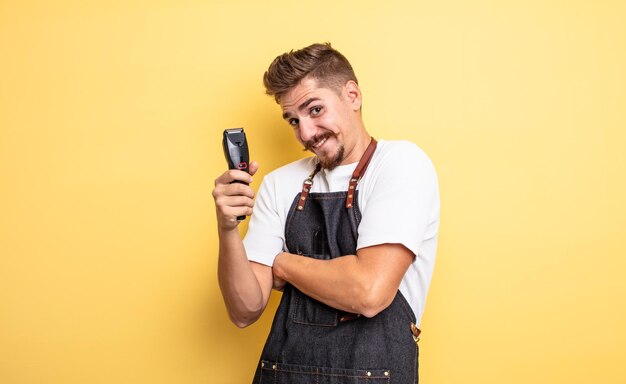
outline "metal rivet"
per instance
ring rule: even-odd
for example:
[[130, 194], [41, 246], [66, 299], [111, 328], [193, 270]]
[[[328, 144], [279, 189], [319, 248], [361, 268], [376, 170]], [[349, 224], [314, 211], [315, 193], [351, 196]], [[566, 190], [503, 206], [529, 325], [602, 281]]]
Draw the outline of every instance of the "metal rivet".
[[297, 208], [298, 210], [302, 210], [304, 208], [302, 206], [298, 206]]
[[307, 197], [302, 196], [301, 199], [302, 200], [304, 201], [306, 198]]
[[272, 369], [276, 370], [275, 369], [278, 367], [276, 365], [272, 365]]
[[261, 367], [264, 367], [266, 365], [263, 363], [261, 363]]
[[385, 371], [384, 374], [385, 376], [389, 376], [389, 372], [387, 371]]
[[368, 371], [367, 374], [367, 376], [371, 376], [372, 375], [371, 372]]

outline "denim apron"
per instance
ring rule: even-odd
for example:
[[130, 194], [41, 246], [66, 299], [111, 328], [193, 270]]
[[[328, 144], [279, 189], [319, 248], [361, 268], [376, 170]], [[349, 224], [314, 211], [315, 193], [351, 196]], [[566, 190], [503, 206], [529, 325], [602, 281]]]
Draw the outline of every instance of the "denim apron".
[[[419, 331], [415, 325], [415, 315], [402, 294], [398, 291], [391, 305], [374, 317], [370, 318], [337, 310], [309, 297], [288, 283], [285, 288], [255, 374], [253, 384], [304, 384], [417, 383], [418, 377]], [[373, 139], [356, 168], [346, 192], [309, 193], [313, 178], [320, 169], [319, 164], [304, 183], [303, 191], [296, 196], [290, 210], [285, 226], [286, 246], [290, 253], [326, 260], [356, 254], [357, 230], [361, 217], [357, 202], [356, 184], [365, 171], [376, 146], [377, 142]]]

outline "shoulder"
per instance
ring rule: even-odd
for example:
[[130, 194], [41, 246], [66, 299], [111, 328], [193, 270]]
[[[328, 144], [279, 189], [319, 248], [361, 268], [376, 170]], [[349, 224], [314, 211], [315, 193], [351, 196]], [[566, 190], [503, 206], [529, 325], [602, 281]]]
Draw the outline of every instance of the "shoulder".
[[287, 164], [275, 169], [264, 176], [264, 182], [281, 183], [287, 182], [295, 180], [300, 183], [311, 171], [314, 167], [314, 157], [307, 157]]
[[[257, 223], [263, 223], [269, 227], [268, 222], [272, 222], [269, 218], [278, 218], [278, 223], [282, 223], [286, 219], [289, 208], [294, 197], [301, 189], [302, 182], [306, 177], [310, 171], [310, 163], [314, 160], [311, 158], [305, 158], [285, 165], [273, 170], [265, 175], [256, 195], [253, 218], [250, 222], [250, 227], [253, 227], [252, 223], [255, 223], [254, 227], [258, 228]], [[271, 225], [282, 225], [274, 223]]]
[[288, 205], [290, 200], [302, 189], [302, 183], [306, 178], [314, 167], [313, 165], [314, 157], [303, 158], [275, 169], [264, 175], [263, 180], [259, 189], [258, 196], [261, 199], [270, 199], [273, 201], [272, 205], [277, 206]]
[[426, 153], [418, 146], [412, 142], [404, 140], [391, 140], [393, 141], [380, 140], [378, 144], [377, 149], [372, 160], [372, 165], [379, 171], [391, 172], [395, 171], [424, 173], [422, 172], [434, 172], [434, 167], [432, 161]]
[[418, 146], [414, 143], [410, 141], [404, 140], [394, 140], [388, 141], [384, 140], [380, 140], [376, 153], [380, 155], [385, 157], [402, 156], [410, 156], [419, 157], [430, 162], [430, 159], [426, 153]]

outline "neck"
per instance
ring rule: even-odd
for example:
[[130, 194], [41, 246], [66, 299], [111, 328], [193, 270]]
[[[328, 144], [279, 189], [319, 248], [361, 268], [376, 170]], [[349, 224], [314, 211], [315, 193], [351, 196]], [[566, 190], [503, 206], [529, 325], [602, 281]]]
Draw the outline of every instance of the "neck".
[[344, 159], [341, 164], [342, 165], [358, 162], [367, 148], [371, 141], [371, 137], [362, 125], [358, 130], [358, 134], [351, 149], [346, 147], [345, 150], [350, 152], [346, 152]]

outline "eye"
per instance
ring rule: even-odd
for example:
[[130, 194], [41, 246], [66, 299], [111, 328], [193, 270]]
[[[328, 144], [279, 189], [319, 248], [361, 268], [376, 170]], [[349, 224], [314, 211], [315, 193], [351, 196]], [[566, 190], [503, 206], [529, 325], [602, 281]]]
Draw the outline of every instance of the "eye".
[[320, 115], [323, 109], [321, 106], [316, 106], [310, 109], [310, 114], [311, 116], [315, 116]]
[[288, 120], [288, 124], [293, 127], [297, 127], [299, 123], [299, 120], [295, 118], [293, 118]]

